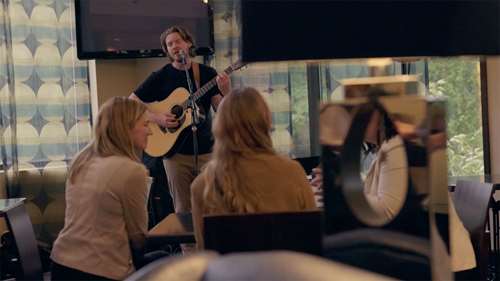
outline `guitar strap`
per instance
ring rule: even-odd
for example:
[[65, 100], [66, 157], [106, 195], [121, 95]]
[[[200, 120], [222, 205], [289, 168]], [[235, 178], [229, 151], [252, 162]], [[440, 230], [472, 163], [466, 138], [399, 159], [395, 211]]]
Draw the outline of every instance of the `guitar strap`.
[[[196, 86], [196, 91], [200, 89], [200, 71], [199, 64], [195, 62], [193, 62], [192, 66], [193, 70], [193, 74]], [[204, 110], [200, 108], [199, 112], [201, 120], [203, 120], [205, 119]]]
[[200, 73], [199, 64], [195, 62], [193, 62], [192, 65], [193, 69], [193, 73], [196, 86], [197, 89], [195, 90], [199, 90], [200, 88]]

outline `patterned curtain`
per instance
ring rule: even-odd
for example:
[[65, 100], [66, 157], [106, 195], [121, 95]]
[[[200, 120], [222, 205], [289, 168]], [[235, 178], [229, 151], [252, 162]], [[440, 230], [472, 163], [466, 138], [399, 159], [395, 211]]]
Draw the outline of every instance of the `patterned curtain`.
[[[309, 143], [294, 142], [292, 120], [293, 106], [291, 96], [291, 91], [289, 65], [286, 63], [256, 63], [247, 66], [243, 71], [233, 74], [232, 79], [233, 87], [248, 86], [256, 88], [263, 95], [271, 109], [273, 118], [273, 127], [272, 136], [274, 147], [279, 153], [294, 156], [298, 154], [308, 154], [302, 151], [305, 147], [309, 147]], [[224, 0], [216, 0], [210, 2], [213, 9], [214, 21], [215, 57], [215, 66], [219, 71], [234, 63], [239, 60], [239, 39], [240, 35], [239, 14], [240, 1]], [[301, 68], [305, 76], [305, 65]], [[297, 136], [301, 135], [297, 131]]]
[[1, 149], [2, 163], [7, 175], [7, 197], [27, 197], [26, 205], [39, 240], [51, 243], [62, 226], [64, 219], [64, 189], [68, 163], [76, 152], [88, 142], [91, 132], [90, 101], [87, 64], [76, 59], [74, 0], [3, 0], [0, 12], [2, 19], [0, 55], [1, 59], [0, 72], [0, 97], [2, 130], [1, 139]]

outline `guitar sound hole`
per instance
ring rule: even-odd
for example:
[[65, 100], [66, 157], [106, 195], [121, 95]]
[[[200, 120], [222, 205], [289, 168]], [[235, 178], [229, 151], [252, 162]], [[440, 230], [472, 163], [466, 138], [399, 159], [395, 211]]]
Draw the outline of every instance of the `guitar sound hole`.
[[183, 107], [179, 105], [175, 105], [171, 108], [170, 113], [172, 114], [177, 118], [179, 122], [179, 126], [172, 128], [164, 128], [164, 131], [171, 133], [174, 133], [181, 127], [185, 120], [185, 113]]
[[176, 118], [180, 118], [181, 117], [183, 113], [183, 109], [182, 106], [178, 105], [176, 105], [172, 107], [171, 112], [173, 114], [174, 114]]

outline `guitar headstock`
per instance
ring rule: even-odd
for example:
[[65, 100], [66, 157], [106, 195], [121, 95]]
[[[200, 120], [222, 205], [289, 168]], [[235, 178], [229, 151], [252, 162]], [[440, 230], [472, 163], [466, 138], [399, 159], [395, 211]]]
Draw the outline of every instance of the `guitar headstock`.
[[237, 61], [224, 70], [224, 71], [226, 74], [230, 74], [232, 72], [243, 68], [247, 66], [247, 64], [243, 62], [239, 61]]
[[241, 69], [246, 68], [247, 65], [248, 64], [241, 61], [238, 61], [231, 66], [233, 66], [233, 70], [237, 70]]

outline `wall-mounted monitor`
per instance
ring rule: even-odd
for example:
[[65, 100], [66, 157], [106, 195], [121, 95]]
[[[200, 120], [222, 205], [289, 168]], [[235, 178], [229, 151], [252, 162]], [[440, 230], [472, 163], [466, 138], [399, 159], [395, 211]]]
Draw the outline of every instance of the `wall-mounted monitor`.
[[213, 29], [212, 12], [210, 5], [201, 0], [76, 0], [75, 5], [77, 38], [77, 51], [79, 59], [102, 59], [125, 58], [155, 57], [164, 56], [159, 39], [161, 33], [167, 28], [173, 25], [180, 25], [186, 28], [191, 32], [195, 39], [197, 47], [213, 47]]
[[241, 59], [246, 62], [265, 61], [381, 57], [434, 56], [481, 55], [500, 55], [500, 0], [309, 0], [296, 0], [292, 1], [280, 0], [242, 0], [242, 12]]

